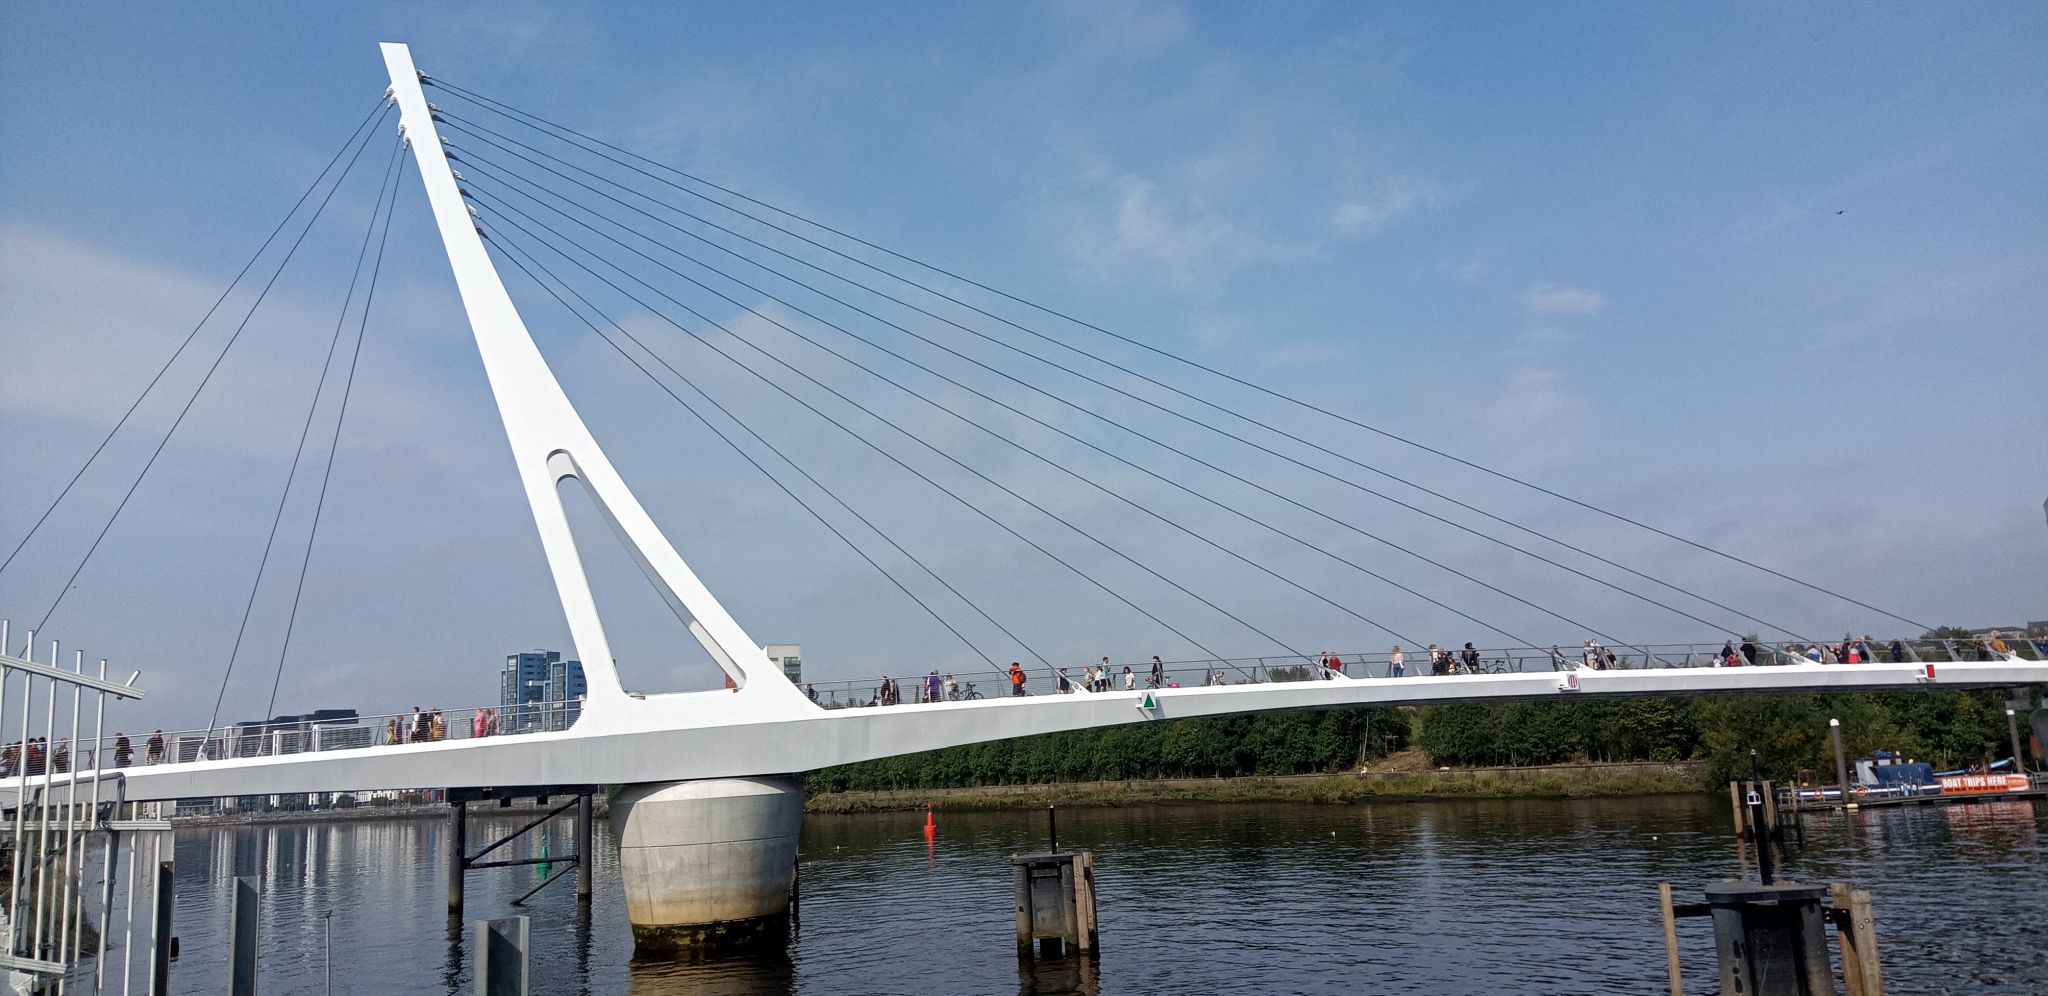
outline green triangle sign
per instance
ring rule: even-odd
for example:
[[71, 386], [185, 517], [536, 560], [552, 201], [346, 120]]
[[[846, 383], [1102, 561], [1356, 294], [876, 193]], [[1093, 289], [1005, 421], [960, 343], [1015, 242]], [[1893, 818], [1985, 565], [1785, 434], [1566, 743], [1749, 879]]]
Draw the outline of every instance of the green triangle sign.
[[1139, 709], [1145, 711], [1155, 711], [1157, 708], [1157, 703], [1153, 693], [1147, 691], [1138, 704]]

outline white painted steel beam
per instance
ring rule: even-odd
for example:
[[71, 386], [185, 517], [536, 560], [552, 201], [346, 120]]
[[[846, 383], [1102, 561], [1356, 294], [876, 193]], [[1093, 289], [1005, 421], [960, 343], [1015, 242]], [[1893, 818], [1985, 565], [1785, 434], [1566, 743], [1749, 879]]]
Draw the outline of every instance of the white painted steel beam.
[[[126, 768], [128, 799], [154, 799], [304, 792], [549, 784], [613, 784], [796, 773], [845, 763], [1043, 733], [1170, 719], [1323, 708], [1533, 700], [1563, 697], [1629, 697], [1767, 692], [1834, 692], [2002, 687], [2048, 682], [2048, 664], [2017, 661], [1941, 664], [1931, 680], [1922, 665], [1886, 664], [1664, 669], [1315, 681], [1028, 697], [834, 710], [812, 709], [792, 717], [703, 712], [694, 701], [705, 695], [735, 699], [730, 691], [650, 697], [602, 728], [582, 721], [567, 731], [261, 758]], [[1149, 712], [1137, 708], [1148, 693], [1158, 706]]]

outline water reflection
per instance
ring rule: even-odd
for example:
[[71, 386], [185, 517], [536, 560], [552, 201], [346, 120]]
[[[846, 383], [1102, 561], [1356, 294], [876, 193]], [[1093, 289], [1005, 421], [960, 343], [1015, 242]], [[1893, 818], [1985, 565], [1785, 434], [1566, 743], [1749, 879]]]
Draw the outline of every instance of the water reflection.
[[[509, 905], [546, 874], [539, 865], [471, 872], [463, 921], [445, 916], [445, 822], [426, 819], [190, 829], [178, 833], [178, 927], [184, 951], [174, 975], [180, 991], [217, 991], [225, 975], [225, 911], [234, 874], [264, 875], [263, 968], [266, 990], [318, 991], [325, 967], [324, 929], [332, 927], [336, 993], [469, 992], [470, 921], [520, 914], [532, 916], [533, 992], [585, 993], [1008, 992], [1024, 994], [1329, 992], [1646, 991], [1662, 987], [1663, 960], [1654, 885], [1669, 880], [1688, 901], [1711, 879], [1739, 874], [1751, 855], [1732, 835], [1725, 804], [1704, 796], [1630, 800], [1481, 801], [1349, 806], [1189, 806], [1062, 812], [1062, 845], [1096, 851], [1102, 934], [1100, 959], [1016, 960], [1008, 855], [1045, 847], [1043, 813], [950, 814], [928, 840], [922, 812], [809, 819], [802, 842], [800, 928], [786, 949], [670, 965], [635, 963], [609, 825], [598, 821], [594, 900], [581, 916], [569, 881], [550, 886], [522, 908]], [[1808, 824], [1804, 848], [1790, 841], [1776, 853], [1781, 875], [1812, 881], [1850, 880], [1875, 894], [1889, 992], [2041, 992], [2048, 977], [2048, 918], [2030, 915], [2048, 888], [2048, 805], [1997, 803], [1827, 815]], [[1711, 935], [1701, 922], [1680, 927], [1690, 986], [1711, 990]], [[567, 822], [508, 846], [507, 858], [569, 848]], [[511, 815], [479, 817], [471, 840], [495, 839], [524, 821]]]
[[1101, 991], [1099, 981], [1099, 965], [1095, 958], [1075, 957], [1036, 959], [1020, 959], [1018, 963], [1018, 996], [1097, 996]]
[[[693, 963], [655, 964], [636, 962], [631, 965], [630, 992], [637, 994], [703, 994], [707, 996], [751, 996], [755, 994], [796, 992], [796, 963], [789, 950], [756, 952], [750, 955], [701, 960]], [[823, 976], [829, 981], [833, 973], [826, 966]]]

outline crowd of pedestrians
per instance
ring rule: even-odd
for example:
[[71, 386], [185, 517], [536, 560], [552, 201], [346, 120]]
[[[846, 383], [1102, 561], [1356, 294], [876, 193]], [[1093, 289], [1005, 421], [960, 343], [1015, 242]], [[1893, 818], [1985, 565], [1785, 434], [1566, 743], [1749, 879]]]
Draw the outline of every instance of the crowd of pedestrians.
[[[1348, 662], [1342, 654], [1327, 651], [1310, 658], [1310, 676], [1319, 678], [1436, 676], [1520, 672], [1533, 660], [1547, 662], [1553, 671], [1620, 669], [1643, 665], [1641, 656], [1627, 656], [1595, 639], [1585, 639], [1575, 654], [1554, 645], [1545, 652], [1480, 651], [1470, 640], [1458, 646], [1429, 644], [1411, 664], [1409, 652], [1397, 643], [1387, 652], [1383, 671], [1376, 658], [1357, 654]], [[1003, 673], [1013, 698], [1048, 693], [1063, 695], [1180, 687], [1158, 655], [1144, 665], [1116, 665], [1107, 657], [1080, 667], [1054, 666], [1034, 685], [1031, 672], [1020, 662], [1011, 662]], [[1883, 644], [1867, 635], [1825, 644], [1766, 645], [1749, 638], [1729, 638], [1717, 653], [1706, 656], [1713, 666], [1730, 667], [1800, 663], [1847, 664], [1912, 661], [1916, 659], [1900, 639]], [[966, 699], [953, 675], [932, 671], [914, 682], [913, 702], [936, 702]], [[2013, 646], [1997, 630], [1957, 644], [1974, 660], [1997, 660], [2013, 652]], [[897, 679], [883, 677], [864, 705], [896, 705], [906, 701]], [[1227, 671], [1203, 666], [1200, 685], [1215, 686], [1232, 683]], [[1652, 667], [1670, 664], [1673, 658], [1661, 650], [1649, 658]], [[1696, 664], [1701, 658], [1697, 650], [1687, 650], [1680, 656]], [[806, 684], [805, 693], [817, 702], [817, 690]]]
[[[72, 744], [69, 738], [59, 738], [53, 748], [47, 738], [33, 737], [23, 741], [19, 740], [0, 749], [0, 778], [23, 775], [32, 776], [69, 773], [73, 766]], [[113, 747], [114, 767], [125, 768], [132, 764], [133, 750], [130, 740], [124, 733], [116, 733]], [[150, 764], [160, 763], [162, 756], [162, 736], [160, 730], [151, 738], [152, 750]], [[98, 763], [91, 750], [85, 749], [79, 759], [80, 768], [88, 769]]]

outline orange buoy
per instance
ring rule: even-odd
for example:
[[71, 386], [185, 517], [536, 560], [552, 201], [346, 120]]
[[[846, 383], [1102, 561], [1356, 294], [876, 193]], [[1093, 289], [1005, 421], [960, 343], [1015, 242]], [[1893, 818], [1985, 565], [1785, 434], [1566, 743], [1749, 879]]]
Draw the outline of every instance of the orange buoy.
[[927, 820], [924, 826], [924, 834], [928, 839], [935, 837], [937, 831], [932, 808], [932, 804], [927, 803]]

